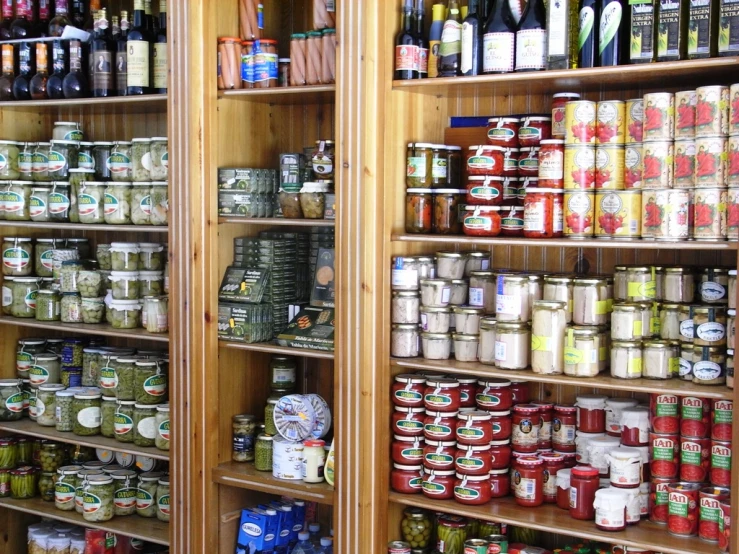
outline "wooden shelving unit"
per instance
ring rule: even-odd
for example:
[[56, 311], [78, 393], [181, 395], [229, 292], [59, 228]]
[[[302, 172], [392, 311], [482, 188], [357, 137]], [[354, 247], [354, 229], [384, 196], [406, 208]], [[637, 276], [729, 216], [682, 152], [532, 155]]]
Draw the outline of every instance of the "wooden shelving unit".
[[25, 327], [35, 329], [81, 335], [93, 335], [159, 342], [169, 342], [169, 336], [166, 334], [160, 334], [150, 333], [141, 328], [131, 329], [116, 329], [108, 324], [83, 324], [37, 321], [34, 319], [15, 318], [7, 316], [0, 316], [0, 325], [9, 326]]
[[31, 111], [35, 113], [42, 112], [50, 113], [62, 109], [76, 109], [84, 111], [89, 114], [102, 115], [119, 115], [129, 113], [160, 113], [166, 109], [168, 99], [168, 95], [142, 95], [120, 97], [47, 100], [12, 101], [0, 102], [0, 110], [7, 111]]
[[74, 231], [94, 231], [108, 233], [168, 233], [168, 227], [164, 226], [154, 226], [118, 225], [66, 223], [41, 222], [22, 221], [9, 221], [1, 220], [0, 227], [13, 227], [19, 229], [55, 230]]
[[301, 227], [334, 227], [336, 223], [335, 220], [311, 219], [296, 219], [274, 218], [252, 218], [230, 217], [219, 217], [218, 224], [237, 224], [261, 226], [278, 226]]
[[334, 360], [334, 352], [314, 350], [299, 348], [285, 347], [270, 343], [244, 343], [224, 341], [220, 341], [221, 347], [227, 349], [268, 353], [274, 355], [282, 355], [329, 360]]

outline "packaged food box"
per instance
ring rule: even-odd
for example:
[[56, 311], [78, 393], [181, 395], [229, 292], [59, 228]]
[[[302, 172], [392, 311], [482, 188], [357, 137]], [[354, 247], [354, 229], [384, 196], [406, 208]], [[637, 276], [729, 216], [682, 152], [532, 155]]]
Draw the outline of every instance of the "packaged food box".
[[334, 258], [335, 253], [334, 249], [319, 249], [310, 304], [315, 307], [324, 307], [335, 308], [335, 281]]
[[219, 300], [226, 301], [240, 302], [257, 304], [261, 302], [264, 293], [265, 287], [268, 284], [271, 273], [270, 268], [243, 268], [231, 266], [226, 271], [219, 292]]
[[334, 309], [328, 308], [306, 307], [297, 314], [290, 322], [285, 331], [278, 336], [278, 343], [283, 346], [312, 349], [313, 350], [334, 351]]
[[272, 307], [268, 304], [253, 304], [219, 303], [218, 324], [218, 333], [219, 339], [233, 341], [252, 343], [264, 342], [272, 339], [273, 335]]

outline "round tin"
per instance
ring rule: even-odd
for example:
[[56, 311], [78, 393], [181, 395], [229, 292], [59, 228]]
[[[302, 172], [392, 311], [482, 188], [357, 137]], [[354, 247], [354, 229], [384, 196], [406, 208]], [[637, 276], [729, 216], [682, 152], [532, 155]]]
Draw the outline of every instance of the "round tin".
[[727, 221], [726, 212], [727, 188], [716, 188], [705, 188], [695, 189], [695, 195], [692, 208], [693, 214], [693, 225], [691, 237], [698, 241], [718, 241], [727, 239], [727, 230], [726, 225]]
[[735, 83], [730, 86], [729, 93], [729, 134], [732, 136], [739, 135], [739, 83]]
[[713, 86], [697, 87], [696, 92], [697, 98], [696, 109], [695, 132], [696, 137], [705, 137], [726, 136], [729, 132], [729, 88], [726, 86]]
[[651, 189], [672, 188], [674, 184], [673, 162], [674, 148], [674, 144], [670, 141], [663, 141], [661, 142], [654, 142], [644, 143], [642, 152], [643, 158], [643, 172], [642, 189]]
[[624, 149], [624, 189], [641, 189], [643, 176], [643, 147], [641, 143], [627, 143]]
[[696, 188], [710, 187], [725, 187], [727, 170], [727, 139], [724, 137], [697, 137], [695, 140], [695, 184]]
[[656, 190], [642, 190], [642, 238], [670, 241], [686, 240], [689, 236], [690, 195], [688, 189], [660, 189]]
[[625, 150], [623, 146], [600, 146], [596, 148], [595, 157], [596, 170], [595, 173], [595, 189], [624, 190], [625, 166]]
[[564, 189], [591, 189], [595, 188], [595, 150], [594, 146], [584, 145], [567, 145], [565, 149], [564, 174]]
[[641, 143], [643, 140], [643, 127], [644, 111], [642, 98], [631, 99], [626, 100], [625, 115], [625, 141], [627, 144], [632, 143]]
[[649, 93], [644, 95], [644, 122], [643, 126], [644, 136], [643, 142], [661, 141], [674, 140], [674, 115], [675, 99], [673, 93]]
[[579, 239], [592, 238], [594, 234], [594, 209], [595, 193], [592, 191], [567, 191], [564, 195], [564, 236], [573, 239]]
[[612, 144], [623, 145], [625, 141], [625, 102], [617, 100], [598, 102], [596, 113], [596, 144]]
[[641, 234], [641, 191], [636, 190], [632, 191], [596, 191], [595, 202], [595, 237], [603, 239], [609, 239], [616, 238], [622, 240], [630, 240], [639, 238]]
[[728, 186], [739, 186], [739, 135], [730, 136], [728, 140], [726, 178], [726, 182]]
[[677, 140], [686, 138], [691, 139], [695, 137], [695, 122], [697, 95], [694, 89], [689, 91], [682, 91], [675, 93], [675, 139]]
[[673, 166], [674, 176], [674, 188], [693, 188], [695, 176], [695, 142], [692, 138], [685, 140], [679, 140], [675, 141], [674, 150]]
[[727, 238], [734, 241], [739, 240], [739, 186], [737, 187], [729, 187], [727, 193]]
[[596, 103], [591, 101], [580, 100], [578, 101], [568, 102], [565, 106], [565, 123], [566, 129], [565, 144], [595, 144], [596, 114]]
[[463, 554], [488, 554], [488, 541], [481, 539], [469, 539], [464, 542], [464, 547]]

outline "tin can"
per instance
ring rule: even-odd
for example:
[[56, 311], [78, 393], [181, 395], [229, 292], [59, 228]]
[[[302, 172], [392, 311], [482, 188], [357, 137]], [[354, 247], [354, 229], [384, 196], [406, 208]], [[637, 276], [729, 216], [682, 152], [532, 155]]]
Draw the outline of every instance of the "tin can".
[[643, 140], [643, 132], [644, 106], [642, 98], [626, 100], [625, 115], [625, 143], [641, 143]]
[[687, 482], [702, 483], [706, 482], [710, 465], [711, 440], [707, 438], [694, 438], [681, 436], [680, 441], [680, 469], [679, 480]]
[[723, 513], [721, 507], [721, 502], [729, 500], [730, 494], [730, 489], [725, 487], [704, 487], [699, 492], [699, 523], [698, 534], [700, 539], [709, 542], [719, 542], [720, 522], [723, 518]]
[[739, 186], [739, 135], [730, 136], [728, 140], [727, 155], [726, 182], [728, 186]]
[[625, 240], [638, 239], [641, 235], [641, 191], [596, 191], [595, 200], [595, 237], [600, 238], [614, 238]]
[[723, 518], [719, 520], [719, 532], [718, 543], [719, 551], [723, 554], [728, 554], [730, 550], [731, 528], [731, 505], [729, 500], [719, 501]]
[[697, 97], [696, 108], [695, 137], [705, 137], [726, 136], [729, 132], [729, 88], [726, 86], [713, 86], [697, 87], [696, 92]]
[[703, 137], [695, 139], [695, 174], [694, 178], [696, 188], [709, 187], [721, 187], [726, 186], [727, 164], [727, 138], [723, 137]]
[[539, 155], [540, 147], [528, 147], [524, 148], [520, 148], [520, 155], [518, 159], [518, 176], [538, 176], [539, 172]]
[[664, 141], [662, 142], [651, 142], [643, 144], [643, 171], [642, 188], [647, 189], [653, 189], [672, 188], [674, 184], [673, 162], [674, 150], [674, 142]]
[[649, 93], [644, 95], [644, 107], [643, 142], [674, 140], [674, 117], [675, 99], [673, 93]]
[[716, 241], [727, 239], [726, 217], [726, 209], [727, 193], [728, 189], [724, 188], [702, 188], [700, 189], [695, 189], [695, 197], [693, 205], [693, 225], [692, 238], [698, 241]]
[[642, 189], [643, 166], [642, 143], [627, 143], [624, 149], [624, 187], [626, 190], [633, 189]]
[[485, 536], [485, 540], [489, 543], [488, 546], [487, 554], [508, 554], [508, 540], [506, 536], [507, 535], [497, 534]]
[[596, 144], [612, 144], [623, 145], [625, 141], [625, 102], [617, 100], [598, 102], [596, 113]]
[[488, 554], [488, 541], [481, 539], [467, 539], [464, 544], [464, 554]]
[[693, 188], [695, 176], [695, 141], [691, 139], [675, 141], [674, 150], [673, 168], [674, 174], [674, 188]]
[[701, 485], [694, 483], [678, 482], [668, 485], [668, 517], [667, 521], [668, 533], [678, 536], [696, 536], [698, 528], [698, 514], [699, 492]]
[[566, 191], [564, 197], [565, 204], [564, 209], [564, 234], [566, 238], [579, 239], [592, 238], [594, 234], [594, 207], [595, 193], [592, 191]]
[[719, 487], [731, 487], [732, 443], [728, 441], [712, 441], [711, 448], [711, 465], [709, 475], [709, 480], [712, 485]]
[[623, 146], [600, 146], [596, 148], [595, 157], [596, 168], [595, 175], [595, 189], [624, 190], [625, 150]]
[[115, 534], [104, 530], [87, 528], [85, 530], [85, 552], [99, 552], [105, 554], [113, 554], [113, 546], [115, 543]]
[[564, 189], [591, 189], [595, 188], [595, 150], [594, 146], [584, 145], [578, 146], [565, 146], [564, 176]]
[[649, 508], [649, 520], [654, 523], [663, 525], [667, 523], [668, 502], [669, 496], [667, 490], [668, 485], [671, 483], [672, 479], [665, 479], [657, 478], [651, 480], [650, 485]]
[[539, 178], [535, 177], [530, 177], [522, 177], [518, 179], [513, 179], [512, 188], [515, 192], [515, 202], [506, 202], [509, 204], [515, 204], [523, 207], [526, 191], [529, 188], [539, 188]]
[[388, 554], [411, 554], [411, 546], [409, 543], [402, 541], [392, 541], [388, 543]]
[[657, 190], [642, 190], [642, 238], [670, 241], [686, 240], [689, 236], [690, 197], [688, 189], [661, 189]]
[[739, 135], [739, 83], [735, 83], [730, 86], [729, 95], [729, 134], [732, 136]]
[[727, 238], [734, 241], [739, 240], [739, 187], [729, 187], [727, 193]]
[[565, 144], [595, 144], [596, 114], [596, 103], [591, 101], [580, 100], [578, 101], [568, 102], [565, 106], [565, 123], [566, 129]]
[[695, 123], [697, 95], [694, 89], [689, 91], [683, 91], [675, 93], [675, 140], [688, 138], [691, 139], [695, 137]]

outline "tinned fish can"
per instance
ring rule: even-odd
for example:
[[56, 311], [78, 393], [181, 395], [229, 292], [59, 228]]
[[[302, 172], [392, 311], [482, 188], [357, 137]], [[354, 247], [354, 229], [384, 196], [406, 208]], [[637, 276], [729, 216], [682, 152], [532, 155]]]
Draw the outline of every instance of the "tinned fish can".
[[727, 164], [727, 139], [724, 137], [699, 137], [695, 139], [695, 172], [694, 179], [696, 188], [711, 187], [721, 187], [726, 186]]
[[649, 93], [644, 95], [644, 105], [643, 142], [674, 140], [674, 121], [675, 99], [673, 93]]
[[596, 113], [596, 144], [612, 144], [623, 145], [625, 141], [625, 102], [618, 100], [598, 102]]
[[497, 534], [485, 536], [485, 540], [489, 543], [488, 546], [487, 554], [508, 554], [508, 540], [506, 535]]
[[696, 89], [697, 100], [696, 105], [695, 136], [700, 137], [725, 136], [729, 134], [729, 88], [726, 86], [710, 86], [700, 87]]
[[625, 115], [625, 141], [627, 144], [632, 143], [642, 143], [643, 137], [644, 104], [642, 98], [626, 100]]
[[402, 541], [392, 541], [388, 543], [388, 554], [411, 554], [411, 546], [409, 543]]
[[641, 235], [641, 191], [635, 190], [631, 191], [596, 191], [595, 202], [595, 237], [603, 239], [614, 239], [627, 240], [638, 239]]
[[581, 100], [569, 102], [565, 105], [565, 123], [566, 129], [565, 144], [595, 144], [596, 114], [596, 103], [591, 101]]
[[728, 142], [727, 155], [726, 181], [728, 186], [739, 186], [739, 135], [729, 136]]
[[739, 83], [735, 83], [730, 86], [729, 95], [729, 135], [739, 135]]
[[595, 193], [592, 191], [567, 191], [564, 195], [564, 236], [568, 238], [577, 239], [581, 239], [592, 238], [594, 234], [594, 219], [595, 212], [594, 207]]
[[625, 150], [623, 146], [614, 145], [616, 146], [596, 146], [595, 159], [596, 168], [595, 173], [595, 189], [622, 190], [625, 188], [624, 182], [625, 160]]
[[693, 188], [695, 175], [695, 142], [692, 138], [691, 139], [675, 141], [674, 148], [673, 169], [674, 175], [674, 188]]
[[698, 526], [698, 518], [699, 492], [701, 485], [696, 483], [679, 482], [669, 484], [667, 488], [668, 492], [668, 510], [667, 525], [668, 533], [679, 536], [693, 536], [697, 534]]
[[693, 214], [693, 224], [692, 237], [697, 241], [718, 241], [727, 239], [727, 219], [726, 206], [728, 189], [716, 187], [695, 189], [694, 203], [692, 208]]
[[694, 89], [689, 91], [683, 91], [675, 93], [675, 139], [678, 140], [687, 138], [692, 139], [695, 135], [695, 122], [697, 95]]
[[588, 145], [567, 145], [565, 149], [564, 174], [564, 189], [593, 189], [595, 186], [595, 147]]
[[727, 193], [727, 238], [734, 241], [739, 240], [739, 186], [735, 187], [729, 187]]
[[463, 554], [487, 554], [488, 550], [488, 541], [481, 539], [469, 539], [464, 542], [464, 547]]
[[642, 189], [643, 162], [643, 149], [641, 143], [627, 143], [624, 149], [624, 187], [626, 190], [633, 189]]
[[669, 241], [687, 240], [689, 236], [690, 194], [689, 189], [651, 189], [642, 191], [642, 238]]
[[656, 142], [644, 143], [642, 151], [643, 163], [642, 188], [647, 189], [653, 189], [672, 188], [674, 185], [673, 161], [674, 151], [674, 143], [670, 141]]

